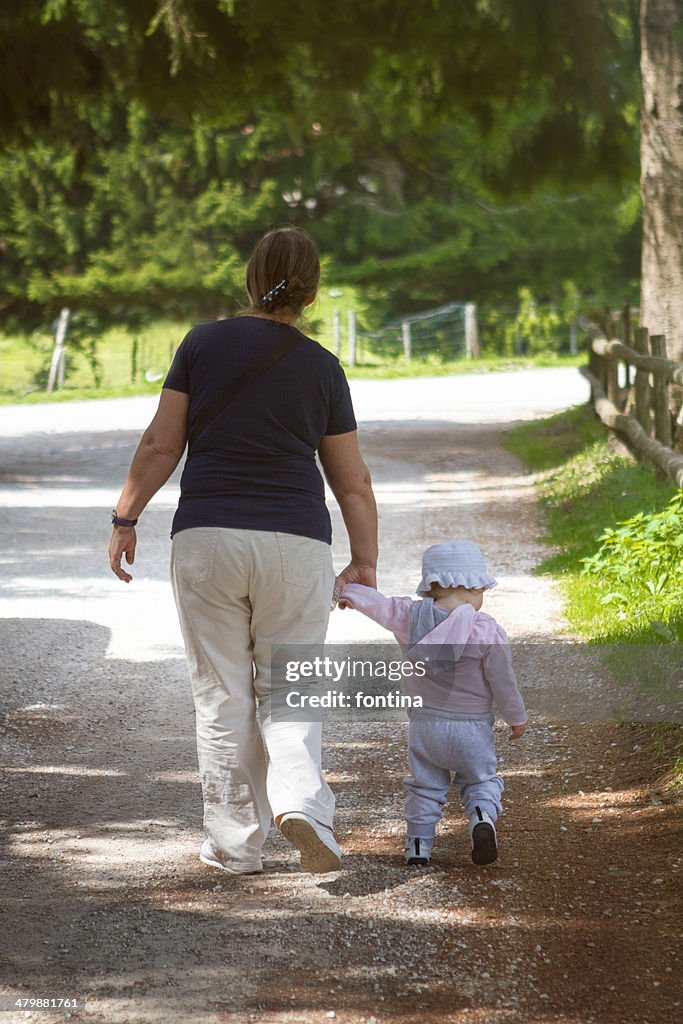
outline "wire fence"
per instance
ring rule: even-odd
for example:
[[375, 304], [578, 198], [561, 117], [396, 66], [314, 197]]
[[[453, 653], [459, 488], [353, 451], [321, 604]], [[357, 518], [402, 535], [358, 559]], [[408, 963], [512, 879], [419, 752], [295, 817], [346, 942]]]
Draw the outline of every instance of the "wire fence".
[[142, 337], [123, 337], [109, 340], [91, 349], [87, 347], [80, 349], [70, 348], [67, 352], [67, 372], [70, 385], [84, 387], [112, 387], [135, 384], [144, 381], [151, 383], [164, 379], [178, 343], [178, 338]]
[[454, 359], [465, 355], [467, 351], [466, 303], [452, 302], [443, 306], [390, 321], [375, 331], [359, 330], [357, 338], [357, 356], [360, 361], [368, 351], [383, 358], [396, 358], [403, 356], [408, 359], [433, 355], [442, 359]]
[[342, 338], [338, 327], [336, 352], [350, 365], [374, 359], [425, 359], [447, 360], [485, 356], [526, 356], [575, 354], [589, 343], [577, 312], [549, 303], [537, 303], [530, 294], [524, 294], [518, 307], [477, 307], [474, 303], [452, 302], [437, 308], [391, 320], [374, 331], [355, 325], [355, 316], [349, 316], [346, 338]]
[[[353, 309], [342, 320], [341, 312], [336, 310], [332, 324], [320, 325], [316, 335], [348, 365], [379, 365], [400, 360], [425, 360], [444, 361], [477, 356], [530, 356], [575, 353], [587, 347], [589, 342], [578, 311], [557, 305], [536, 302], [529, 289], [523, 289], [517, 306], [493, 307], [453, 301], [438, 307], [392, 319], [373, 331], [357, 321]], [[178, 343], [190, 325], [162, 320], [133, 332], [120, 328], [89, 332], [77, 315], [70, 320], [60, 362], [54, 358], [57, 339], [44, 332], [20, 339], [0, 338], [0, 356], [3, 366], [0, 396], [19, 396], [46, 389], [51, 376], [56, 388], [113, 389], [154, 383], [164, 378]]]

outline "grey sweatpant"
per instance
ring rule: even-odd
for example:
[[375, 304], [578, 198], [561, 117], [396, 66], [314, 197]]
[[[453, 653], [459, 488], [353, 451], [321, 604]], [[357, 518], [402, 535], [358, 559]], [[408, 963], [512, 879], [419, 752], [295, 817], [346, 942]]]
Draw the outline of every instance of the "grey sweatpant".
[[504, 788], [503, 779], [497, 774], [493, 732], [493, 714], [474, 719], [461, 719], [451, 713], [428, 708], [412, 710], [409, 727], [408, 750], [411, 775], [404, 781], [407, 790], [404, 807], [408, 836], [433, 840], [437, 823], [441, 816], [452, 780], [457, 787], [468, 819], [477, 805], [495, 821], [502, 809], [500, 798]]

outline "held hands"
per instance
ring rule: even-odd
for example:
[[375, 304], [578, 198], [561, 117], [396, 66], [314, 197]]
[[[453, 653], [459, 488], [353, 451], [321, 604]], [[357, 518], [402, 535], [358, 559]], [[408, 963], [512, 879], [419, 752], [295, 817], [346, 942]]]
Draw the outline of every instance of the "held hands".
[[[376, 568], [373, 566], [364, 565], [351, 561], [342, 571], [337, 577], [335, 581], [335, 594], [342, 591], [344, 586], [351, 583], [360, 584], [371, 587], [376, 588]], [[340, 598], [338, 607], [342, 609], [349, 607], [354, 607], [348, 599]]]
[[522, 724], [514, 725], [510, 727], [511, 731], [508, 738], [512, 741], [519, 739], [523, 735], [527, 728], [527, 723]]
[[136, 545], [136, 532], [134, 527], [114, 527], [109, 547], [109, 558], [111, 570], [123, 582], [129, 583], [134, 578], [121, 567], [121, 559], [124, 554], [127, 564], [131, 566], [134, 562]]

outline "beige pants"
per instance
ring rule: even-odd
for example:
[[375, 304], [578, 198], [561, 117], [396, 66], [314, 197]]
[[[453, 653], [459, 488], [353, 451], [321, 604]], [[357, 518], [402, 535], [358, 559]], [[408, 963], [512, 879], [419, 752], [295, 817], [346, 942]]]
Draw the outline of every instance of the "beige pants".
[[195, 705], [198, 757], [204, 804], [204, 825], [216, 853], [242, 871], [261, 868], [261, 850], [273, 817], [289, 811], [302, 811], [331, 826], [335, 799], [321, 772], [321, 723], [275, 721], [257, 712], [257, 699], [267, 703], [270, 679], [271, 646], [289, 643], [324, 643], [334, 580], [330, 548], [326, 543], [289, 534], [240, 529], [194, 528], [181, 531], [172, 540], [171, 577], [187, 653]]

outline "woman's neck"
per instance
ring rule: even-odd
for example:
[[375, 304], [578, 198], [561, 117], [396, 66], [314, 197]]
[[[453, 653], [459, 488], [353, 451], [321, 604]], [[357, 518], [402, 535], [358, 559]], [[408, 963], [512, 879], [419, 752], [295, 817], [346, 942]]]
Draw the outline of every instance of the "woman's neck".
[[296, 324], [299, 318], [297, 314], [293, 313], [288, 314], [283, 311], [282, 315], [276, 315], [263, 312], [251, 312], [246, 315], [256, 318], [267, 320], [272, 322], [279, 323], [294, 327]]

